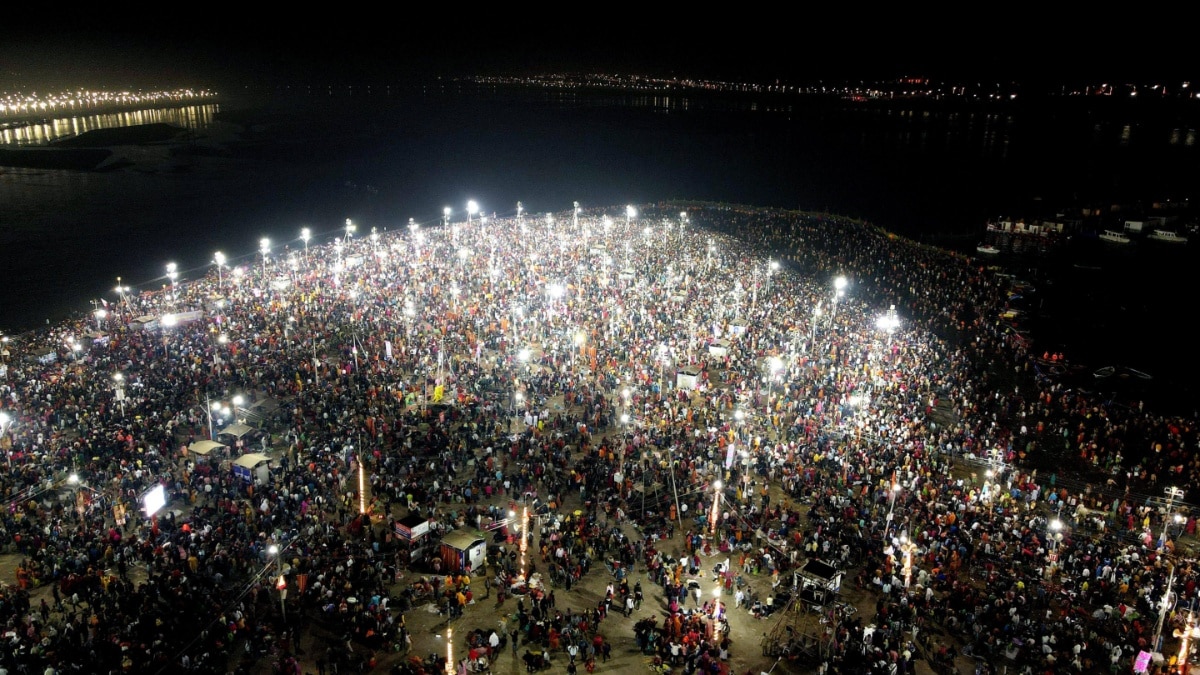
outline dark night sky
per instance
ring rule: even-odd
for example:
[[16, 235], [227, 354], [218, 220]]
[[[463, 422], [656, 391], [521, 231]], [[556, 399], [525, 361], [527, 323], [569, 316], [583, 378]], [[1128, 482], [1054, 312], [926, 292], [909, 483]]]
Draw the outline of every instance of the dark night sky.
[[399, 81], [415, 76], [565, 72], [615, 72], [754, 80], [874, 79], [910, 75], [956, 80], [1186, 79], [1200, 60], [1187, 57], [1190, 42], [1178, 24], [1160, 16], [1146, 30], [1136, 15], [1047, 23], [1047, 18], [964, 11], [964, 16], [861, 16], [869, 10], [859, 7], [839, 20], [790, 10], [787, 15], [723, 16], [698, 10], [681, 18], [646, 17], [645, 12], [624, 12], [621, 19], [590, 20], [593, 11], [616, 17], [619, 8], [569, 9], [563, 15], [517, 17], [433, 18], [398, 7], [394, 16], [356, 9], [341, 17], [325, 6], [311, 17], [264, 20], [231, 12], [216, 19], [208, 8], [193, 17], [168, 15], [155, 19], [115, 16], [8, 19], [0, 29], [0, 91], [79, 87], [226, 87], [241, 83], [355, 83]]

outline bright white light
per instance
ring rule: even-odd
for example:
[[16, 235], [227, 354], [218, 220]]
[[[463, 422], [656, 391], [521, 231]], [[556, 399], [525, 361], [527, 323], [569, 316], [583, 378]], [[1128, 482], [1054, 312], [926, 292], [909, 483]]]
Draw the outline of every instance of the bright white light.
[[142, 497], [143, 511], [147, 517], [152, 517], [165, 506], [166, 502], [165, 490], [163, 486], [160, 484], [144, 493]]
[[473, 200], [469, 200], [467, 203], [467, 210], [469, 215], [473, 216], [479, 212], [479, 207], [477, 202]]
[[301, 228], [300, 238], [307, 244], [311, 237], [311, 232], [309, 228]]

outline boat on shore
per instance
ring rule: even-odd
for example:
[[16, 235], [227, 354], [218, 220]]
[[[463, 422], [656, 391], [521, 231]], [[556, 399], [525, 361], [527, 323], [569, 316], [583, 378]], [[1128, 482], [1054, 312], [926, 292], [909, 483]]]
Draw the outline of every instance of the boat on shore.
[[1114, 230], [1104, 230], [1098, 235], [1100, 240], [1117, 244], [1127, 244], [1132, 243], [1132, 239], [1128, 235], [1123, 232]]
[[1146, 237], [1152, 240], [1173, 243], [1187, 243], [1188, 238], [1173, 231], [1167, 230], [1155, 229]]

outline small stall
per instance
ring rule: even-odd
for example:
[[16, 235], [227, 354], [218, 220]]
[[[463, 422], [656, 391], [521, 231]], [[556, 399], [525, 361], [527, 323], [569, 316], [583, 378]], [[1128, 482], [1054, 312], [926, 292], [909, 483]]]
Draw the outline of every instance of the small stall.
[[58, 357], [56, 350], [50, 347], [43, 347], [34, 349], [29, 352], [29, 358], [34, 361], [41, 364], [49, 364], [57, 361]]
[[402, 554], [400, 560], [406, 560], [411, 565], [422, 563], [434, 554], [434, 546], [429, 535], [431, 529], [429, 520], [415, 514], [411, 514], [393, 522], [397, 549]]
[[245, 482], [252, 482], [257, 485], [265, 484], [270, 481], [270, 469], [269, 464], [271, 460], [268, 456], [257, 453], [246, 453], [232, 462], [233, 474]]
[[462, 572], [469, 566], [473, 572], [483, 569], [486, 553], [486, 539], [483, 533], [475, 530], [454, 530], [443, 537], [441, 544], [441, 558], [444, 570], [450, 572]]
[[415, 514], [411, 514], [395, 521], [395, 533], [402, 540], [413, 542], [420, 539], [429, 533], [430, 529], [430, 525], [429, 520]]
[[710, 356], [718, 358], [722, 358], [728, 355], [731, 344], [729, 340], [723, 339], [716, 339], [709, 344], [708, 349]]
[[229, 447], [224, 444], [215, 441], [207, 440], [201, 440], [192, 443], [186, 447], [189, 454], [201, 459], [207, 459], [212, 453], [216, 452], [218, 456]]
[[687, 365], [676, 370], [676, 388], [684, 390], [693, 390], [698, 388], [700, 383], [702, 371], [701, 367], [697, 365]]
[[799, 594], [801, 601], [812, 607], [822, 607], [835, 599], [840, 590], [841, 583], [844, 572], [833, 565], [816, 559], [808, 559], [804, 565], [795, 572], [795, 586], [800, 589]]

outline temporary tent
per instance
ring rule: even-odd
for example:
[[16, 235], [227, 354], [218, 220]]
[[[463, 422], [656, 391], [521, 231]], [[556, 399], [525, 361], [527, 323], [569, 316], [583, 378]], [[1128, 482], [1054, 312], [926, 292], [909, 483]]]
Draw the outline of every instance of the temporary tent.
[[253, 428], [244, 424], [236, 423], [231, 425], [230, 425], [219, 431], [219, 435], [227, 435], [237, 439], [241, 439], [252, 431], [253, 431]]
[[233, 461], [233, 469], [234, 475], [247, 482], [252, 481], [257, 484], [262, 484], [268, 482], [270, 478], [268, 465], [271, 460], [268, 456], [257, 453], [247, 453]]
[[209, 440], [202, 440], [191, 443], [187, 448], [189, 452], [203, 457], [216, 450], [229, 447], [221, 443]]

